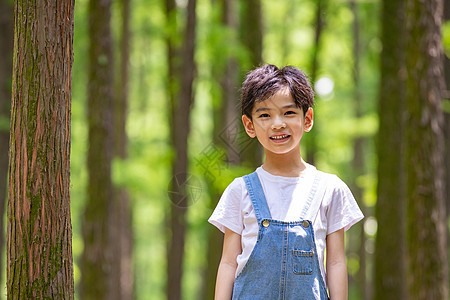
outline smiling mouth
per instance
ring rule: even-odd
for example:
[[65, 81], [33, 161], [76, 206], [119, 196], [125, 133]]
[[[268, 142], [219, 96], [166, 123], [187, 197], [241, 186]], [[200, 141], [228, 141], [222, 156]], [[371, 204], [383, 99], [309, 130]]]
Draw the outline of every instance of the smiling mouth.
[[270, 139], [275, 140], [282, 140], [287, 138], [291, 136], [289, 135], [276, 135], [278, 136], [274, 136], [270, 137]]

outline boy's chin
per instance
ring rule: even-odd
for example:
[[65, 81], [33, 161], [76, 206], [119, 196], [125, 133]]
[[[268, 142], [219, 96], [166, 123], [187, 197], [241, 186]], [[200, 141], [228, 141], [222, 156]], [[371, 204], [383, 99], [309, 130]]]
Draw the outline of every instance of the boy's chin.
[[264, 150], [266, 154], [266, 156], [269, 155], [279, 155], [277, 156], [296, 154], [294, 155], [300, 154], [299, 147], [295, 147], [293, 148], [280, 149], [276, 149], [270, 148], [272, 149], [266, 148], [264, 148]]

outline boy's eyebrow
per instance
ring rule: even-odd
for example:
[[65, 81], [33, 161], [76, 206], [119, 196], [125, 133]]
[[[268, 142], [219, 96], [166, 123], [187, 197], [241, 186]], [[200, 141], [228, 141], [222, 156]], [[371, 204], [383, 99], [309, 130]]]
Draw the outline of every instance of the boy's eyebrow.
[[256, 108], [255, 113], [257, 113], [261, 111], [268, 111], [272, 109], [265, 107], [261, 107], [257, 109]]
[[295, 104], [291, 104], [287, 105], [282, 107], [283, 108], [297, 108], [299, 107]]
[[[265, 107], [261, 107], [257, 109], [256, 108], [255, 113], [257, 113], [261, 111], [270, 111], [271, 109], [272, 108]], [[283, 105], [282, 109], [293, 108], [298, 108], [298, 106], [294, 104], [289, 104], [284, 106]]]

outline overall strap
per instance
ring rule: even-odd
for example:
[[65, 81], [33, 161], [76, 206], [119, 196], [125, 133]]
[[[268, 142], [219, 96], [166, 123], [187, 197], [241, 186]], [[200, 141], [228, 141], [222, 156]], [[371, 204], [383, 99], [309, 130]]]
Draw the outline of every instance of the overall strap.
[[263, 219], [271, 219], [271, 216], [260, 180], [256, 172], [251, 173], [251, 174], [243, 176], [253, 207], [255, 211], [256, 217], [259, 223]]
[[326, 177], [324, 173], [320, 171], [316, 170], [315, 172], [315, 176], [310, 193], [309, 194], [305, 205], [301, 213], [301, 217], [306, 220], [314, 221], [320, 208], [322, 201], [326, 191]]

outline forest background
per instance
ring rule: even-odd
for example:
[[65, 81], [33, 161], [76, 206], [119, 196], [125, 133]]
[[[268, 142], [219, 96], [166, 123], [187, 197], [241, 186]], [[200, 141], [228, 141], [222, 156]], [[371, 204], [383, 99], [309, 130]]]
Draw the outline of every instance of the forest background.
[[[303, 138], [302, 152], [307, 161], [324, 171], [339, 175], [351, 188], [366, 217], [346, 234], [346, 246], [349, 281], [349, 299], [403, 299], [407, 293], [411, 299], [439, 299], [448, 293], [445, 204], [450, 201], [448, 186], [449, 157], [450, 109], [448, 87], [450, 83], [450, 23], [438, 21], [450, 18], [450, 5], [441, 1], [385, 0], [184, 0], [170, 1], [121, 0], [113, 1], [77, 0], [64, 8], [73, 12], [73, 62], [71, 94], [70, 208], [72, 227], [73, 276], [64, 284], [81, 299], [212, 299], [216, 271], [221, 249], [221, 234], [207, 220], [226, 186], [236, 177], [249, 173], [262, 163], [262, 152], [256, 142], [247, 138], [240, 125], [239, 88], [246, 72], [262, 63], [297, 66], [305, 71], [315, 88], [315, 128]], [[10, 129], [17, 134], [10, 125], [11, 95], [16, 99], [13, 87], [13, 41], [20, 41], [18, 26], [26, 11], [26, 2], [0, 0], [0, 36], [2, 93], [0, 98], [0, 182], [0, 198], [4, 207], [9, 192], [8, 212], [13, 212], [17, 198], [6, 188]], [[47, 290], [54, 274], [18, 280], [14, 260], [5, 258], [15, 253], [15, 243], [4, 243], [5, 232], [1, 240], [1, 298], [18, 296], [17, 281], [29, 296]], [[16, 220], [9, 213], [7, 219], [3, 208], [0, 212], [12, 229]], [[51, 6], [44, 0], [27, 8], [33, 10]], [[19, 53], [39, 47], [29, 42], [25, 47], [14, 50]], [[9, 181], [16, 185], [14, 173], [21, 165], [10, 169]], [[17, 120], [17, 108], [12, 110], [12, 121]], [[12, 16], [16, 16], [16, 38], [12, 33], [15, 26]], [[44, 257], [36, 251], [32, 260]]]

